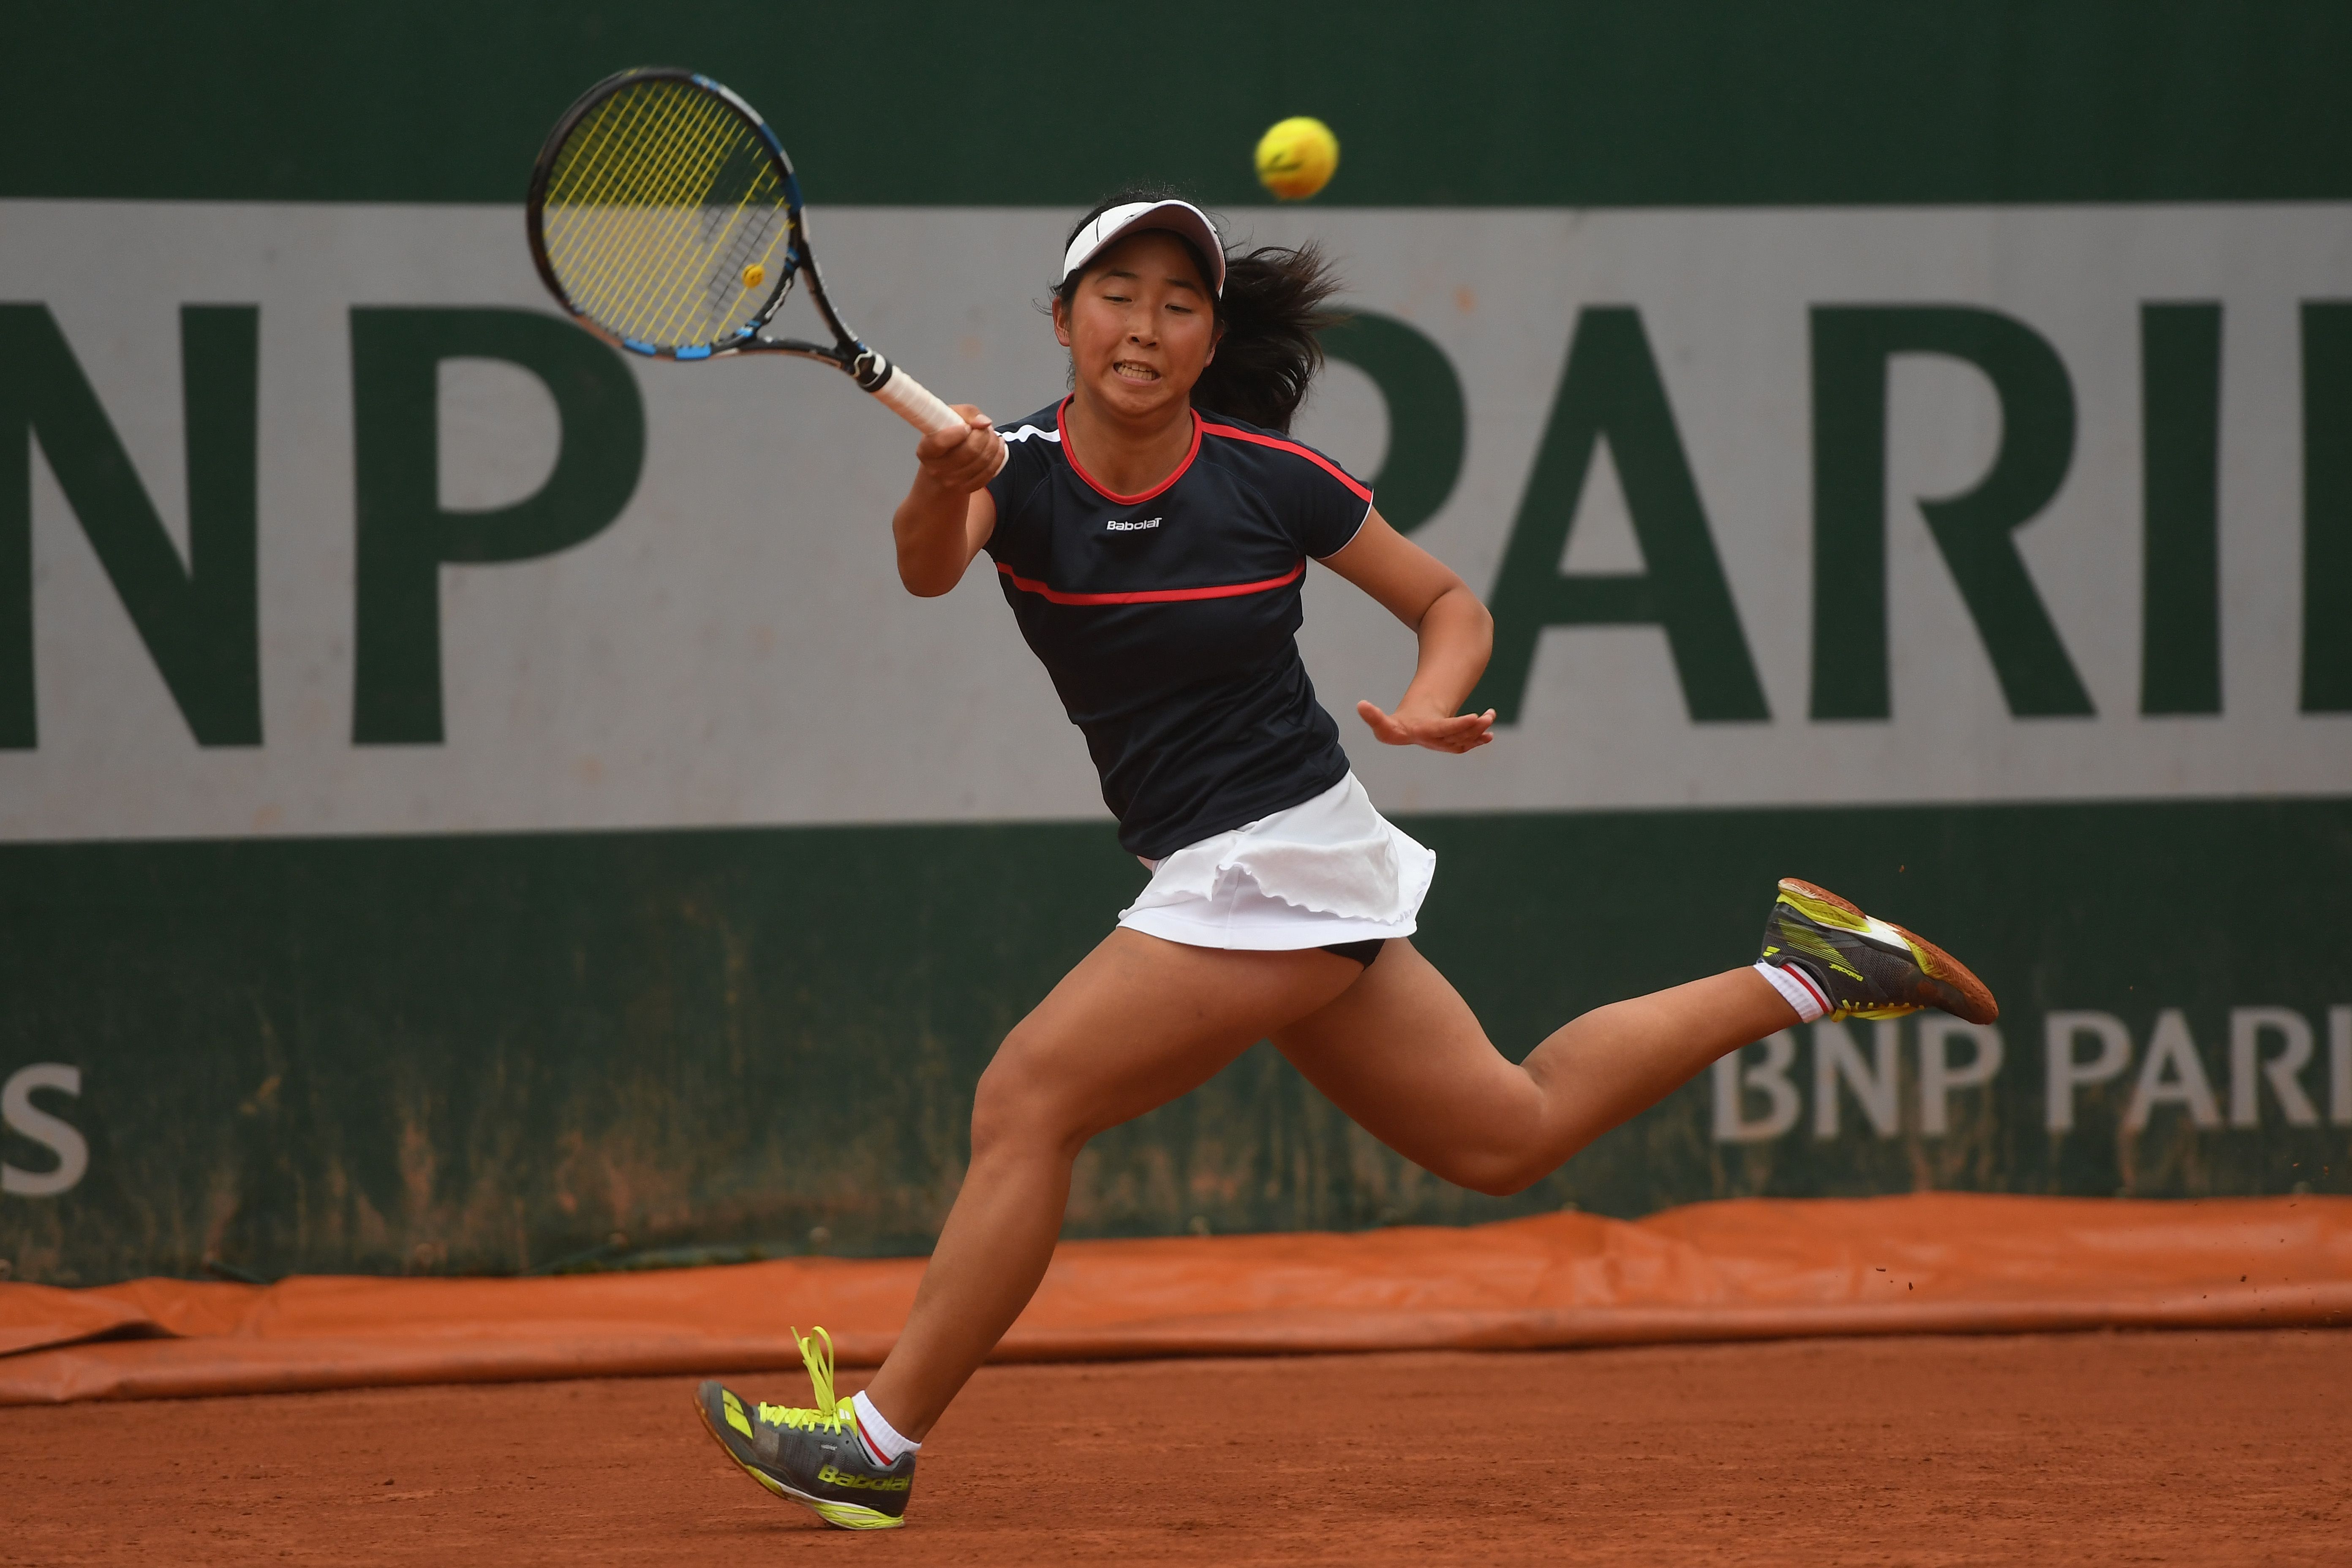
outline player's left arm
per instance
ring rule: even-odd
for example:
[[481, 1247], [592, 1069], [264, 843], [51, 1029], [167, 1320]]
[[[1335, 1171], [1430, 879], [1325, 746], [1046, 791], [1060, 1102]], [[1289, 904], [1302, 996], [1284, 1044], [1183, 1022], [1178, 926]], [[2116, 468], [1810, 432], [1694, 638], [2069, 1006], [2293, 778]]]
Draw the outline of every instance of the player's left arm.
[[1481, 600], [1456, 574], [1389, 526], [1375, 509], [1370, 511], [1352, 541], [1322, 563], [1377, 601], [1418, 636], [1419, 658], [1415, 675], [1393, 711], [1385, 711], [1368, 700], [1356, 704], [1358, 712], [1381, 742], [1460, 753], [1491, 742], [1495, 713], [1462, 714], [1458, 710], [1484, 671], [1492, 649], [1492, 617]]

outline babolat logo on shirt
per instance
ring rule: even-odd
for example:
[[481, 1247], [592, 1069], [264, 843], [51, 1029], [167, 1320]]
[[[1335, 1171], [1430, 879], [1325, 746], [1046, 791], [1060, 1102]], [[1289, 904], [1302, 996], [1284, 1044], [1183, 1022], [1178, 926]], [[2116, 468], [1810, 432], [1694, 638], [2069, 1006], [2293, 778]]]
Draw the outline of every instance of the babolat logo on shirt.
[[1160, 528], [1162, 520], [1157, 516], [1153, 518], [1133, 521], [1113, 520], [1106, 522], [1106, 530], [1111, 531], [1138, 531]]
[[823, 1483], [847, 1488], [885, 1491], [901, 1491], [910, 1489], [911, 1477], [887, 1478], [869, 1478], [841, 1470], [829, 1463], [819, 1470], [817, 1479]]

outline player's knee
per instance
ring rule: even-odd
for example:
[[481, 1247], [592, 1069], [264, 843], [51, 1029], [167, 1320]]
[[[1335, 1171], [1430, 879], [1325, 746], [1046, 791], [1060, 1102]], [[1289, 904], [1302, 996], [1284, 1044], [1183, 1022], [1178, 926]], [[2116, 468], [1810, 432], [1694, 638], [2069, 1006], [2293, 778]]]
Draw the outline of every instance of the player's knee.
[[1493, 1173], [1475, 1189], [1486, 1195], [1496, 1197], [1514, 1196], [1536, 1184], [1547, 1172], [1522, 1164], [1505, 1166]]
[[1479, 1194], [1496, 1198], [1514, 1196], [1532, 1184], [1534, 1178], [1512, 1168], [1482, 1166], [1460, 1184]]
[[1024, 1141], [1035, 1120], [1030, 1096], [1016, 1075], [1003, 1071], [993, 1063], [982, 1075], [975, 1089], [971, 1127], [971, 1156], [977, 1161]]
[[1075, 1133], [1062, 1102], [1066, 1098], [1047, 1076], [1029, 1069], [1017, 1054], [1001, 1052], [981, 1077], [975, 1091], [971, 1125], [971, 1152], [975, 1161], [1003, 1152], [1070, 1145], [1073, 1155], [1085, 1138]]
[[1521, 1150], [1484, 1149], [1467, 1152], [1454, 1160], [1452, 1169], [1436, 1173], [1459, 1185], [1486, 1195], [1504, 1198], [1518, 1194], [1543, 1178], [1555, 1167], [1555, 1163], [1538, 1159]]

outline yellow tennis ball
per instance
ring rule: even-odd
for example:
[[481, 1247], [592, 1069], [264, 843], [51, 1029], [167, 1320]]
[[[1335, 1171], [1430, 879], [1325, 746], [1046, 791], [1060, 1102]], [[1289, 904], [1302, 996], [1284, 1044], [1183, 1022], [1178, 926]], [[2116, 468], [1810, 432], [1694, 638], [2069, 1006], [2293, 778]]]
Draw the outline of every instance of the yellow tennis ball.
[[1255, 169], [1261, 184], [1281, 200], [1299, 200], [1313, 196], [1326, 185], [1337, 169], [1339, 145], [1331, 130], [1318, 118], [1300, 116], [1283, 120], [1270, 128], [1260, 140], [1255, 150]]

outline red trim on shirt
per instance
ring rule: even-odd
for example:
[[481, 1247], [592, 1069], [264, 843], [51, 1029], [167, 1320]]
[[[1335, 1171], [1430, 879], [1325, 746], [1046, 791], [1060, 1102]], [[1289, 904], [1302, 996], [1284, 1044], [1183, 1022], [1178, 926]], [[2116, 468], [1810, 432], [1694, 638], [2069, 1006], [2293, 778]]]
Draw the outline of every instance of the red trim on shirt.
[[1071, 398], [1066, 397], [1055, 412], [1056, 426], [1063, 453], [1080, 479], [1116, 505], [1129, 506], [1147, 502], [1166, 491], [1182, 477], [1195, 459], [1200, 450], [1203, 424], [1196, 411], [1191, 415], [1193, 427], [1191, 444], [1182, 458], [1169, 475], [1150, 489], [1137, 495], [1124, 495], [1111, 489], [1095, 479], [1083, 467], [1069, 438], [1065, 416]]
[[1116, 593], [1070, 593], [1055, 590], [1043, 582], [1019, 577], [1009, 565], [1000, 563], [996, 569], [1023, 592], [1038, 595], [1052, 603], [1067, 605], [1100, 605], [1184, 602], [1243, 596], [1283, 587], [1301, 578], [1306, 562], [1302, 559], [1292, 570], [1277, 577], [1252, 583], [1194, 588]]
[[1329, 460], [1307, 447], [1287, 440], [1220, 425], [1208, 425], [1203, 423], [1201, 427], [1205, 434], [1245, 442], [1288, 452], [1305, 458], [1322, 468], [1341, 483], [1355, 496], [1368, 503], [1372, 500], [1372, 492]]

